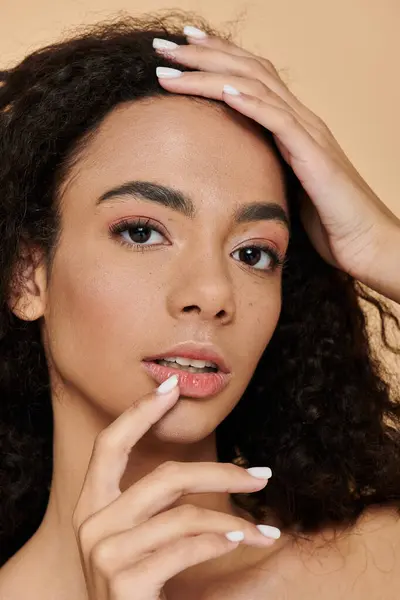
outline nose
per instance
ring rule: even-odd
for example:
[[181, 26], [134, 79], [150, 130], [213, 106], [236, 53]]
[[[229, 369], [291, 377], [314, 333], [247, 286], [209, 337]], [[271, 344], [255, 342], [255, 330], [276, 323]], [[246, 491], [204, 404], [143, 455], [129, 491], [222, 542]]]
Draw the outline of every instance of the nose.
[[175, 318], [193, 318], [194, 314], [199, 320], [210, 321], [214, 320], [225, 324], [231, 321], [235, 314], [235, 303], [233, 286], [227, 262], [222, 257], [218, 257], [215, 250], [211, 255], [205, 256], [204, 254], [197, 260], [192, 254], [190, 262], [186, 260], [185, 266], [179, 264], [178, 273], [172, 277], [173, 283], [168, 295], [168, 308], [171, 315]]

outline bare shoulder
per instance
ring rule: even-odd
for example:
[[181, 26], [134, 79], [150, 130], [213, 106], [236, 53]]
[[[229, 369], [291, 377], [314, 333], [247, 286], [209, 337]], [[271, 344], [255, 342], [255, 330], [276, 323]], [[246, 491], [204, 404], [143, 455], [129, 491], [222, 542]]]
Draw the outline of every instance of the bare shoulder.
[[265, 595], [270, 600], [308, 600], [313, 597], [328, 600], [338, 600], [342, 598], [350, 600], [397, 600], [400, 596], [400, 517], [398, 509], [374, 507], [365, 512], [354, 527], [341, 530], [327, 530], [311, 539], [290, 542], [270, 560], [261, 566], [265, 573]]
[[19, 588], [21, 585], [21, 578], [18, 578], [18, 565], [16, 565], [15, 557], [14, 557], [0, 568], [0, 596], [1, 600], [18, 600], [23, 597]]
[[49, 577], [55, 574], [49, 566], [45, 553], [41, 552], [30, 552], [31, 547], [30, 540], [0, 568], [0, 600], [36, 600], [66, 600], [70, 600], [70, 594], [66, 591], [58, 592], [53, 594], [51, 585], [49, 585]]
[[[25, 559], [24, 549], [21, 549], [4, 564], [0, 569], [0, 600], [23, 600], [29, 596], [33, 600], [37, 597], [35, 593], [35, 574], [27, 567]], [[39, 575], [36, 572], [36, 577]]]

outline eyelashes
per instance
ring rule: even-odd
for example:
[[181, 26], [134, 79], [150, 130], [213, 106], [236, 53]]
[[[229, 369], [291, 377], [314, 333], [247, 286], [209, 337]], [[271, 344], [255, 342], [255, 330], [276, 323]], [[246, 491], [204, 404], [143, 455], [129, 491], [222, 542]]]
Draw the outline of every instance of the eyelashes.
[[258, 271], [274, 271], [284, 266], [285, 260], [273, 247], [266, 244], [253, 244], [255, 245], [245, 246], [235, 251], [236, 252], [240, 252], [248, 249], [253, 250], [264, 252], [270, 256], [272, 263], [272, 267], [265, 269], [258, 269], [250, 265], [246, 265], [251, 268]]
[[[163, 237], [167, 237], [166, 233], [160, 225], [154, 222], [149, 218], [135, 218], [133, 219], [125, 219], [113, 224], [109, 228], [109, 232], [113, 237], [117, 237], [120, 244], [127, 247], [132, 250], [142, 252], [156, 247], [160, 245], [159, 243], [147, 245], [131, 240], [130, 238], [126, 239], [122, 234], [130, 230], [140, 230], [140, 234], [144, 237], [148, 237], [148, 231], [154, 231]], [[248, 264], [245, 265], [254, 271], [267, 273], [276, 271], [278, 269], [285, 266], [287, 259], [274, 247], [265, 243], [255, 244], [247, 245], [235, 250], [233, 254], [247, 250], [264, 252], [269, 255], [271, 265], [266, 269], [260, 269]]]
[[[123, 219], [123, 220], [111, 225], [109, 229], [111, 233], [115, 235], [119, 235], [124, 232], [130, 230], [136, 229], [149, 230], [154, 230], [162, 236], [166, 238], [166, 234], [159, 225], [154, 223], [151, 219], [147, 218], [146, 219], [140, 218], [135, 219]], [[126, 241], [125, 242], [121, 241], [122, 244], [135, 249], [137, 246], [141, 246], [142, 249], [146, 249], [153, 246], [145, 246], [142, 244], [136, 243], [134, 242], [130, 243]]]

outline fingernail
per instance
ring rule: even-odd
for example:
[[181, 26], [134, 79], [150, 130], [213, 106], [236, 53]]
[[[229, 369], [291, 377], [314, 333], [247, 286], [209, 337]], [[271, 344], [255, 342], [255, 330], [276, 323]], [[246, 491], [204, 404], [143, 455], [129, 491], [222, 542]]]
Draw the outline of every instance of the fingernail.
[[165, 394], [169, 392], [176, 387], [178, 383], [178, 379], [177, 375], [173, 375], [166, 380], [156, 389], [156, 393], [159, 394]]
[[187, 36], [192, 37], [198, 39], [203, 39], [207, 37], [207, 34], [201, 30], [195, 27], [191, 26], [185, 26], [183, 30], [184, 34]]
[[232, 531], [227, 533], [226, 532], [225, 536], [227, 539], [234, 542], [241, 541], [243, 540], [245, 536], [243, 531]]
[[227, 84], [223, 86], [223, 91], [228, 94], [233, 95], [240, 95], [240, 92], [235, 88]]
[[166, 67], [157, 67], [156, 70], [157, 77], [162, 78], [174, 78], [179, 77], [182, 75], [182, 71], [181, 71], [177, 69]]
[[256, 528], [266, 537], [272, 538], [275, 539], [279, 539], [281, 535], [281, 531], [278, 528], [266, 525], [256, 525]]
[[174, 42], [160, 38], [153, 38], [152, 44], [153, 48], [158, 49], [174, 49], [178, 47], [178, 46], [179, 45]]
[[272, 472], [270, 468], [266, 467], [254, 467], [247, 469], [248, 473], [254, 477], [264, 479], [268, 479], [272, 477]]

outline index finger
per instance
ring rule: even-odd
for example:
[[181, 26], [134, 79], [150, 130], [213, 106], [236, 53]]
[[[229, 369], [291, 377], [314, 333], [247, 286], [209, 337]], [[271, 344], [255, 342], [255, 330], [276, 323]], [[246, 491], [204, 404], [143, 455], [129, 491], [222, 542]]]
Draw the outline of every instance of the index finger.
[[74, 520], [79, 522], [110, 504], [121, 495], [120, 482], [126, 468], [132, 448], [141, 437], [173, 407], [179, 397], [178, 377], [174, 375], [163, 383], [170, 386], [174, 385], [167, 394], [158, 392], [161, 386], [150, 393], [140, 398], [118, 417], [96, 437], [79, 499], [74, 512]]

